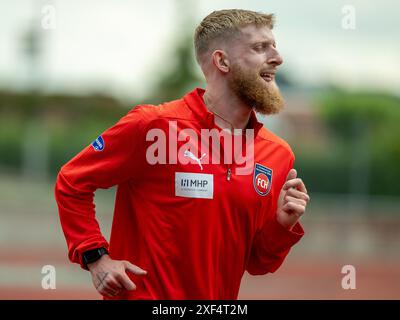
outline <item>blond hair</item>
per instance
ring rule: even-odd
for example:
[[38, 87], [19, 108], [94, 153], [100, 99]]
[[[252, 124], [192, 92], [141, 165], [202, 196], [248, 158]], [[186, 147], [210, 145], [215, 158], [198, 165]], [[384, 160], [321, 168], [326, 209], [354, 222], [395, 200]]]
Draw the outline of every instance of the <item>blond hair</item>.
[[275, 19], [273, 14], [268, 14], [246, 10], [238, 9], [231, 9], [225, 10], [214, 11], [203, 19], [198, 27], [196, 28], [194, 38], [194, 43], [196, 60], [201, 64], [201, 57], [208, 52], [212, 44], [217, 40], [229, 40], [240, 33], [240, 28], [253, 24], [258, 27], [262, 26], [266, 26], [272, 29], [274, 24]]

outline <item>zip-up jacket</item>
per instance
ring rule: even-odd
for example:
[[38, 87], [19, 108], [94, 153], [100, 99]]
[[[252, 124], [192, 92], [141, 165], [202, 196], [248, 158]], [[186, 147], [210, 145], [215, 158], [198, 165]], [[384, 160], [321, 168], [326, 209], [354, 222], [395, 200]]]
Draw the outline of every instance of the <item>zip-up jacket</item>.
[[[245, 271], [253, 275], [272, 273], [279, 268], [292, 246], [300, 240], [305, 232], [299, 222], [289, 231], [276, 221], [277, 202], [280, 192], [294, 161], [294, 155], [287, 143], [263, 127], [253, 111], [247, 128], [254, 130], [253, 158], [245, 175], [239, 171], [243, 164], [238, 164], [232, 150], [224, 145], [225, 138], [219, 138], [220, 145], [209, 142], [209, 148], [201, 148], [202, 130], [212, 130], [221, 133], [221, 129], [214, 124], [214, 114], [207, 110], [203, 100], [204, 89], [197, 88], [180, 99], [157, 106], [145, 105], [135, 107], [115, 125], [104, 132], [92, 143], [61, 168], [55, 186], [55, 194], [61, 223], [68, 247], [69, 259], [85, 268], [82, 258], [82, 252], [104, 246], [112, 259], [127, 260], [149, 272], [145, 277], [127, 273], [138, 288], [134, 291], [124, 291], [115, 299], [237, 299], [241, 280]], [[107, 188], [117, 185], [114, 214], [110, 240], [104, 239], [95, 216], [94, 193], [97, 188]], [[213, 152], [223, 158], [218, 164], [212, 161]], [[241, 135], [243, 151], [251, 150], [243, 141], [247, 135]], [[224, 161], [223, 156], [231, 154], [233, 161]], [[190, 136], [198, 136], [197, 141], [193, 140]]]

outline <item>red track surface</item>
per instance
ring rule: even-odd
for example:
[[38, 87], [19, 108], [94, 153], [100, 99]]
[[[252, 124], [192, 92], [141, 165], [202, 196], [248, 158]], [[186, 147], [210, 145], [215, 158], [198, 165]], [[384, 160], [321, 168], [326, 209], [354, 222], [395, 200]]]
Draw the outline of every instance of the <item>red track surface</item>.
[[[251, 276], [246, 273], [243, 279], [239, 299], [400, 299], [400, 261], [380, 261], [371, 259], [367, 260], [343, 259], [322, 259], [293, 257], [289, 256], [282, 267], [275, 273], [262, 276]], [[59, 287], [55, 290], [42, 290], [39, 284], [35, 288], [19, 286], [0, 286], [0, 299], [101, 299], [97, 292], [89, 286], [61, 288]], [[12, 261], [15, 266], [32, 266], [39, 270], [40, 263], [37, 259], [38, 255], [34, 254], [21, 256], [12, 256], [8, 253], [2, 252], [0, 256], [0, 261]], [[343, 276], [341, 269], [344, 264], [353, 264], [356, 269], [356, 290], [344, 290], [341, 286], [341, 280]], [[53, 255], [56, 265], [61, 264], [68, 267], [68, 261], [58, 252]], [[78, 268], [76, 272], [81, 272]]]

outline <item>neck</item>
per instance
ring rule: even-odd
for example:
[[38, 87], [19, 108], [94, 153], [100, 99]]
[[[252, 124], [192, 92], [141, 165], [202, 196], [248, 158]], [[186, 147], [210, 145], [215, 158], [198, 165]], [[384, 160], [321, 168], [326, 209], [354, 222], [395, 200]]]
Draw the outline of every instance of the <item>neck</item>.
[[207, 87], [203, 97], [205, 103], [208, 110], [216, 115], [215, 120], [216, 125], [222, 128], [237, 129], [242, 129], [242, 130], [246, 128], [250, 118], [252, 110], [249, 106], [246, 105], [230, 92], [222, 90], [217, 93], [209, 87]]

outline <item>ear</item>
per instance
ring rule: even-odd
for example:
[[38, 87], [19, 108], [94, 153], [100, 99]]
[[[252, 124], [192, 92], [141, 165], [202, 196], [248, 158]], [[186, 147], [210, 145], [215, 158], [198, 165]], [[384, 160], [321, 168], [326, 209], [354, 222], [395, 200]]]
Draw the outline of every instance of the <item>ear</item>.
[[226, 73], [229, 72], [229, 68], [230, 64], [228, 57], [227, 59], [227, 54], [222, 50], [215, 50], [212, 54], [212, 59], [213, 63], [222, 73]]

